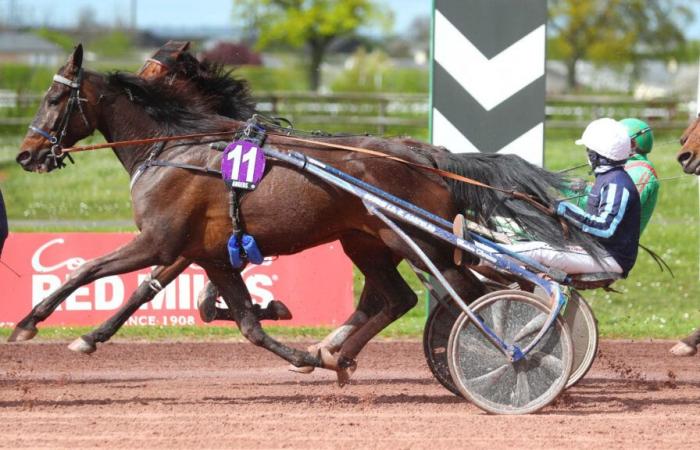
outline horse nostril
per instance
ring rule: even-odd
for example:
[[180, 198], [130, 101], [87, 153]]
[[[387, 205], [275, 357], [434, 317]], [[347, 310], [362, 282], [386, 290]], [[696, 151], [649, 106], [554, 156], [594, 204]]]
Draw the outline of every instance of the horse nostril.
[[677, 161], [682, 164], [684, 162], [692, 157], [692, 152], [688, 151], [684, 151], [686, 152], [679, 153], [677, 156]]
[[23, 166], [27, 164], [31, 161], [32, 157], [31, 153], [28, 151], [23, 151], [18, 154], [16, 158], [16, 162]]

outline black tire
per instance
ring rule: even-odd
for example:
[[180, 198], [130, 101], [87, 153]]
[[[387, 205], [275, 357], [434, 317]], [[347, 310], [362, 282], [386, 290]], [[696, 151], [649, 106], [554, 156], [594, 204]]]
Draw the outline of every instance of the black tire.
[[[449, 370], [447, 356], [447, 346], [450, 333], [455, 322], [462, 312], [454, 303], [450, 296], [446, 295], [428, 315], [423, 335], [423, 349], [428, 367], [438, 382], [455, 395], [462, 397], [462, 395], [454, 384]], [[509, 287], [486, 279], [484, 283], [487, 292], [492, 292], [508, 288]]]
[[[454, 384], [449, 370], [448, 363], [447, 346], [450, 333], [455, 322], [461, 311], [455, 306], [445, 307], [441, 302], [431, 311], [427, 319], [423, 335], [423, 348], [427, 364], [433, 375], [441, 385], [457, 396], [462, 397], [462, 395]], [[451, 300], [448, 296], [444, 301], [451, 305]]]

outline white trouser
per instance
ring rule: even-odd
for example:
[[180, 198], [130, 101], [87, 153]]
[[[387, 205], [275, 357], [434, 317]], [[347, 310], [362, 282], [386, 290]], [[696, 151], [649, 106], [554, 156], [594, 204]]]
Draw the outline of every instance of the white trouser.
[[558, 250], [543, 242], [533, 241], [506, 245], [501, 245], [509, 250], [526, 256], [548, 267], [555, 268], [570, 274], [598, 273], [602, 272], [615, 273], [623, 273], [622, 269], [612, 256], [607, 256], [602, 258], [603, 266], [599, 263], [580, 247], [574, 246], [567, 247], [567, 250]]

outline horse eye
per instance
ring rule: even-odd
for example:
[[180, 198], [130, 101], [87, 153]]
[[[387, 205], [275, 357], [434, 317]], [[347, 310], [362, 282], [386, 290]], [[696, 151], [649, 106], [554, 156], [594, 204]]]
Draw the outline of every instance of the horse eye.
[[58, 105], [59, 101], [59, 97], [52, 97], [48, 98], [48, 103], [50, 106], [54, 106]]
[[688, 137], [686, 136], [682, 136], [680, 140], [680, 145], [685, 145], [686, 141], [687, 143]]

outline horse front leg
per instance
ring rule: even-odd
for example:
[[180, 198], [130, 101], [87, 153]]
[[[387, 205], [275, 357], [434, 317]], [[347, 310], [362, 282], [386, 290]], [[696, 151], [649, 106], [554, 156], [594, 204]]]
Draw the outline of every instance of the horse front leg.
[[96, 344], [108, 341], [135, 312], [144, 304], [150, 301], [192, 263], [189, 259], [179, 257], [171, 266], [160, 266], [153, 270], [148, 280], [142, 282], [126, 303], [111, 317], [96, 329], [78, 338], [67, 347], [73, 351], [88, 354], [93, 353], [97, 348]]
[[242, 278], [240, 272], [199, 264], [203, 266], [210, 278], [218, 288], [243, 335], [253, 344], [264, 348], [281, 357], [295, 366], [306, 366], [323, 367], [323, 363], [318, 356], [292, 348], [278, 342], [265, 333], [261, 326], [258, 318], [255, 313], [255, 309], [250, 295]]
[[30, 313], [17, 324], [8, 340], [9, 342], [31, 340], [38, 332], [36, 325], [44, 320], [72, 293], [78, 288], [100, 278], [118, 274], [126, 273], [162, 263], [169, 263], [173, 260], [164, 255], [164, 247], [144, 233], [141, 233], [133, 240], [115, 251], [87, 262], [71, 274], [68, 280], [53, 293], [34, 307]]

